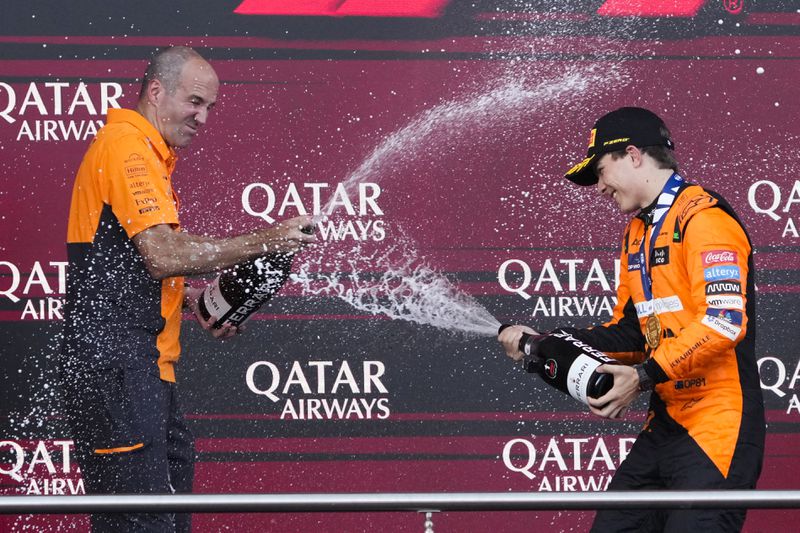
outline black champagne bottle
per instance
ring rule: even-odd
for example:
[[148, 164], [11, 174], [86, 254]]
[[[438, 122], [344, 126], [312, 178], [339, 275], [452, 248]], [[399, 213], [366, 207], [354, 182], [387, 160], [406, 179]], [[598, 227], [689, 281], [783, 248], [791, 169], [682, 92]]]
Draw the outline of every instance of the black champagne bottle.
[[240, 326], [254, 314], [260, 307], [277, 293], [288, 279], [294, 257], [294, 253], [273, 253], [262, 257], [238, 264], [221, 272], [213, 282], [207, 286], [199, 298], [198, 305], [201, 314], [206, 321], [213, 315], [218, 317], [213, 328], [218, 328], [225, 324]]
[[[599, 398], [608, 392], [613, 386], [613, 375], [600, 373], [595, 370], [602, 364], [618, 364], [618, 362], [564, 331], [557, 330], [546, 335], [532, 335], [524, 333], [520, 339], [519, 348], [524, 354], [525, 367], [528, 372], [537, 373], [548, 384], [587, 405], [589, 398]], [[502, 325], [499, 331], [503, 331], [509, 325]]]

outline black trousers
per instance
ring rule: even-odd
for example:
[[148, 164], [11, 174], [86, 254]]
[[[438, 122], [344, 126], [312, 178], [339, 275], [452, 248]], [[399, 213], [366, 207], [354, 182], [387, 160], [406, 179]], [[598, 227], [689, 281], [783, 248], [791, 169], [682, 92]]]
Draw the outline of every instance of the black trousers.
[[[608, 490], [697, 490], [754, 489], [760, 473], [763, 457], [763, 445], [758, 445], [758, 438], [753, 444], [741, 442], [737, 445], [727, 479], [685, 430], [671, 433], [646, 430], [639, 435], [630, 452], [611, 481]], [[696, 532], [709, 533], [741, 531], [747, 512], [743, 509], [673, 510], [646, 510], [604, 510], [597, 513], [592, 529], [593, 533], [650, 532]]]
[[[87, 493], [102, 494], [134, 494], [191, 492], [194, 474], [194, 439], [184, 421], [175, 384], [143, 371], [124, 368], [112, 368], [61, 376], [65, 412], [75, 445], [75, 450]], [[93, 532], [189, 532], [191, 525], [191, 515], [147, 513], [133, 514], [92, 514], [91, 520]]]

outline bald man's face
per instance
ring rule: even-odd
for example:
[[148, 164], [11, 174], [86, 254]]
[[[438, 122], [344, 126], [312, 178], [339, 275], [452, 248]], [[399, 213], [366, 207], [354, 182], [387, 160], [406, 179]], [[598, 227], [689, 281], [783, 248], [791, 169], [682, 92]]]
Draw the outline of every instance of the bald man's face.
[[186, 62], [179, 78], [175, 92], [171, 94], [163, 87], [154, 104], [156, 112], [156, 126], [168, 146], [175, 148], [183, 148], [189, 145], [201, 127], [205, 125], [209, 114], [216, 102], [219, 85], [219, 81], [213, 69], [206, 61], [199, 59], [194, 59]]

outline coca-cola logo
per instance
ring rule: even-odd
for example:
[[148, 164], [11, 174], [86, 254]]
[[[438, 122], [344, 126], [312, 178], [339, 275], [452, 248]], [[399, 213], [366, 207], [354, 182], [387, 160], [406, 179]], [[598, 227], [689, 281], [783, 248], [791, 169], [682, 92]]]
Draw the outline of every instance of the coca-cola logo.
[[726, 263], [737, 263], [738, 256], [737, 252], [730, 250], [712, 250], [701, 254], [702, 256], [703, 266], [708, 266], [713, 264]]
[[557, 366], [558, 366], [556, 361], [552, 359], [545, 360], [544, 368], [544, 372], [547, 377], [551, 379], [555, 379], [557, 372]]

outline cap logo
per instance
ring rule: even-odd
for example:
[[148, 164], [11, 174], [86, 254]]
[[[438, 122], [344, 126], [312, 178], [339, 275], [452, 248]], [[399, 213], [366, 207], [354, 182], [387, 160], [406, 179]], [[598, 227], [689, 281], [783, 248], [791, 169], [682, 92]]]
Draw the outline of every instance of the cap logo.
[[596, 130], [597, 132], [596, 128], [591, 130], [589, 138], [588, 148], [591, 148], [595, 146]]
[[592, 161], [593, 157], [590, 157], [585, 159], [571, 168], [566, 174], [568, 176], [579, 172], [585, 167]]
[[610, 140], [603, 143], [603, 146], [607, 146], [613, 144], [621, 143], [630, 141], [630, 137], [626, 137], [622, 138], [619, 138]]

